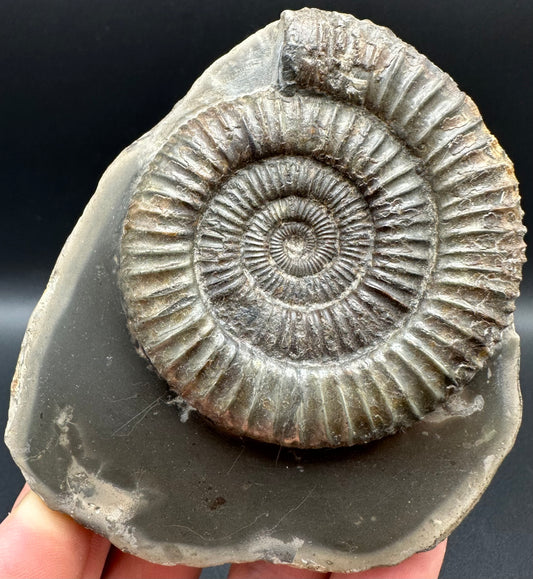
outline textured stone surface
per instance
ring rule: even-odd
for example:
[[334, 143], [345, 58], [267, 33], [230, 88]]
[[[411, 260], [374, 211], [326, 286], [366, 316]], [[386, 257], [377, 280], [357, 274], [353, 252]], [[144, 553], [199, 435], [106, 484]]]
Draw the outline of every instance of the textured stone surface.
[[[224, 436], [181, 399], [169, 395], [168, 386], [138, 354], [130, 339], [118, 277], [123, 223], [128, 212], [142, 204], [151, 179], [155, 179], [177, 128], [190, 125], [216, 102], [242, 102], [244, 94], [269, 94], [276, 82], [282, 41], [291, 47], [291, 59], [283, 59], [286, 73], [284, 92], [275, 102], [294, 102], [294, 82], [305, 88], [305, 102], [320, 102], [322, 92], [344, 91], [351, 77], [341, 65], [336, 79], [308, 73], [307, 62], [327, 67], [331, 55], [317, 55], [310, 40], [302, 44], [314, 55], [310, 62], [298, 49], [301, 30], [287, 38], [277, 22], [247, 40], [211, 67], [159, 125], [125, 151], [106, 172], [95, 195], [64, 248], [50, 282], [28, 328], [15, 377], [6, 442], [32, 487], [51, 505], [106, 536], [119, 547], [155, 562], [200, 565], [264, 559], [324, 570], [357, 570], [380, 564], [393, 564], [447, 536], [476, 502], [513, 443], [520, 421], [521, 406], [518, 384], [518, 339], [512, 327], [511, 301], [518, 283], [514, 277], [523, 257], [519, 219], [498, 234], [502, 216], [518, 215], [516, 184], [506, 167], [497, 184], [502, 211], [495, 211], [497, 248], [509, 258], [509, 278], [500, 278], [496, 289], [489, 274], [483, 278], [485, 292], [476, 304], [478, 313], [499, 304], [503, 321], [487, 334], [481, 348], [473, 335], [462, 344], [472, 363], [453, 371], [464, 379], [490, 354], [488, 361], [465, 390], [449, 395], [445, 405], [403, 432], [359, 447], [316, 450], [294, 449]], [[314, 194], [304, 199], [281, 178], [268, 191], [288, 191], [255, 213], [246, 236], [260, 235], [261, 227], [279, 213], [289, 218], [269, 238], [273, 261], [293, 274], [294, 284], [282, 287], [292, 302], [302, 298], [299, 273], [317, 274], [339, 246], [330, 243], [338, 223], [317, 199], [328, 199], [319, 179], [312, 179]], [[213, 203], [203, 212], [196, 249], [199, 256], [208, 256], [210, 227], [224, 213], [224, 196], [251, 179], [264, 181], [264, 175], [309, 179], [318, 168], [324, 181], [340, 169], [310, 155], [294, 164], [278, 155], [243, 168], [226, 179], [219, 204]], [[409, 179], [420, 179], [420, 200], [425, 233], [437, 227], [424, 172], [414, 172]], [[334, 358], [331, 348], [316, 345], [307, 353], [294, 342], [293, 357], [297, 360]], [[307, 262], [298, 259], [298, 252], [312, 244], [313, 218], [320, 221], [325, 237]], [[348, 232], [363, 239], [374, 224], [371, 210], [362, 202], [356, 229]], [[487, 189], [486, 180], [500, 174], [500, 164], [487, 171], [487, 160], [482, 158], [479, 176], [460, 183]], [[471, 143], [476, 154], [503, 157], [486, 132]], [[361, 100], [365, 83], [355, 83], [356, 91], [335, 108], [348, 111]], [[346, 177], [339, 181], [356, 204], [366, 195]], [[262, 346], [275, 361], [284, 353], [278, 341]], [[400, 427], [394, 416], [379, 423], [385, 433]], [[397, 153], [400, 162], [419, 164], [412, 151]], [[362, 242], [359, 259], [361, 272], [368, 266], [368, 250]], [[303, 207], [310, 217], [310, 224], [291, 219]], [[253, 322], [232, 326], [232, 332], [253, 331]], [[253, 271], [253, 257], [244, 252], [242, 260]], [[354, 118], [366, 123], [368, 113], [354, 113]], [[357, 347], [365, 349], [364, 327]], [[257, 285], [270, 283], [256, 272]], [[423, 242], [429, 254], [434, 251], [431, 241]], [[447, 354], [443, 344], [433, 358]], [[481, 250], [487, 238], [478, 231]], [[448, 312], [458, 330], [463, 326]], [[173, 206], [165, 214], [172, 219]]]

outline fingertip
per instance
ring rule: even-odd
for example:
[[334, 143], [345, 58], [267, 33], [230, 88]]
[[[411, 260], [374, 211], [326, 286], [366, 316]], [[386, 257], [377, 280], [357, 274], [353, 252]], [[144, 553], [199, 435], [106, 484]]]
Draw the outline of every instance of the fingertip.
[[104, 571], [102, 575], [102, 579], [196, 579], [200, 576], [202, 569], [183, 565], [167, 566], [155, 564], [139, 558], [133, 555], [122, 552], [117, 549], [112, 549], [106, 563]]
[[28, 484], [29, 483], [25, 483], [18, 496], [17, 497], [13, 506], [13, 510], [17, 507], [25, 496], [30, 492], [30, 488]]
[[66, 515], [49, 509], [33, 491], [23, 489], [14, 509], [0, 526], [0, 577], [6, 578], [33, 577], [37, 579], [47, 577], [63, 578], [98, 576], [104, 566], [109, 546], [109, 542], [84, 528]]
[[321, 573], [316, 571], [298, 568], [283, 564], [275, 564], [264, 561], [257, 561], [257, 562], [233, 564], [228, 575], [228, 579], [263, 579], [268, 577], [270, 579], [320, 579], [328, 577], [328, 574]]
[[407, 577], [410, 579], [438, 579], [445, 553], [447, 542], [447, 538], [431, 550], [417, 553], [408, 558], [397, 565], [388, 567], [384, 566], [376, 567], [361, 572], [344, 574], [340, 573], [331, 573], [331, 579], [404, 579]]

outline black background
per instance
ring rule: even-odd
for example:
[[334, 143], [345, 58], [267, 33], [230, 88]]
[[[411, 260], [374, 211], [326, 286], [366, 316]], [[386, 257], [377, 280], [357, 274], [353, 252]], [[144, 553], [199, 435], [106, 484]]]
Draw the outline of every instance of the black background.
[[[58, 253], [96, 187], [99, 177], [120, 151], [158, 122], [209, 64], [253, 32], [278, 18], [283, 9], [296, 9], [306, 5], [350, 13], [388, 27], [450, 74], [479, 107], [486, 123], [515, 163], [526, 215], [533, 215], [533, 165], [530, 146], [533, 126], [532, 71], [533, 2], [529, 0], [446, 0], [435, 2], [424, 0], [282, 2], [277, 0], [219, 1], [155, 1], [0, 0], [0, 136], [2, 140], [0, 185], [0, 429], [6, 422], [10, 382], [27, 318], [43, 290]], [[516, 319], [522, 338], [522, 385], [526, 412], [519, 439], [477, 507], [452, 535], [441, 577], [451, 579], [522, 579], [533, 577], [533, 474], [532, 457], [533, 283], [527, 267]], [[4, 445], [0, 449], [0, 518], [7, 513], [23, 481]]]

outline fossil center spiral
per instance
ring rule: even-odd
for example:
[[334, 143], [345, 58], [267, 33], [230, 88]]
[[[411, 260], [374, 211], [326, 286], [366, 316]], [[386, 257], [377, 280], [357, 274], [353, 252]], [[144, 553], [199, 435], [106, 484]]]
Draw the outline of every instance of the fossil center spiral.
[[243, 252], [252, 270], [256, 270], [267, 263], [288, 275], [300, 277], [317, 274], [338, 254], [338, 226], [328, 214], [327, 208], [320, 204], [310, 202], [302, 198], [292, 196], [270, 203], [253, 221], [243, 240]]
[[271, 241], [271, 252], [274, 256], [277, 255], [277, 260], [282, 262], [280, 265], [284, 265], [283, 261], [290, 261], [292, 268], [296, 269], [299, 261], [304, 255], [316, 247], [316, 240], [312, 233], [300, 222], [288, 223], [286, 227], [280, 227], [276, 232], [274, 242]]
[[[276, 358], [291, 360], [321, 361], [355, 354], [370, 342], [370, 336], [354, 339], [352, 326], [348, 324], [348, 315], [356, 321], [361, 311], [354, 296], [374, 257], [376, 239], [371, 206], [362, 189], [336, 169], [309, 157], [285, 155], [267, 158], [247, 165], [234, 173], [213, 195], [198, 226], [195, 257], [197, 278], [205, 303], [226, 333], [237, 340]], [[390, 331], [405, 313], [399, 310], [384, 328]], [[323, 328], [331, 328], [331, 338], [324, 340]]]

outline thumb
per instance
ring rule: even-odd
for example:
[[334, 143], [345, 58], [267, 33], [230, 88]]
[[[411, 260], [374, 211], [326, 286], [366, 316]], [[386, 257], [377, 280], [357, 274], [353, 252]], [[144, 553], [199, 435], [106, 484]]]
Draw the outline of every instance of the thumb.
[[49, 509], [39, 497], [26, 486], [15, 503], [14, 509], [0, 525], [0, 577], [7, 579], [26, 578], [44, 579], [49, 577], [70, 579], [74, 578], [99, 577], [105, 562], [110, 545], [107, 540], [82, 527], [66, 515]]

